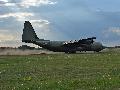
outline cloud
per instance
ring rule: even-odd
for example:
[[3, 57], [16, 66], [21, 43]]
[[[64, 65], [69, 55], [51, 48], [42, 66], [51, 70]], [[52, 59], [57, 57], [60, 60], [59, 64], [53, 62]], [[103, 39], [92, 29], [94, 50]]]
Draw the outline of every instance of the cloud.
[[10, 34], [9, 35], [7, 34], [1, 34], [0, 32], [0, 40], [13, 40], [14, 38], [14, 36]]
[[41, 20], [31, 20], [29, 21], [35, 25], [33, 26], [40, 27], [44, 27], [45, 25], [49, 25], [51, 23], [47, 20], [45, 20], [39, 19]]
[[11, 34], [9, 30], [0, 30], [0, 41], [5, 40], [15, 40], [16, 39], [16, 35], [13, 35], [12, 32]]
[[48, 35], [52, 32], [50, 26], [51, 28], [50, 22], [47, 20], [39, 19], [41, 20], [30, 20], [31, 23], [34, 29], [38, 31], [35, 32], [40, 36], [38, 37], [47, 37], [47, 35]]
[[[29, 20], [32, 23], [33, 27], [35, 30], [38, 37], [53, 40], [61, 40], [78, 39], [82, 37], [86, 37], [97, 36], [97, 39], [100, 40], [107, 40], [109, 39], [111, 41], [118, 39], [119, 36], [120, 38], [120, 29], [118, 28], [107, 28], [110, 27], [120, 27], [120, 22], [119, 20], [120, 16], [120, 12], [103, 12], [98, 10], [97, 12], [95, 11], [91, 11], [91, 9], [85, 5], [84, 0], [68, 0], [70, 1], [64, 0], [0, 0], [0, 6], [2, 6], [0, 9], [1, 14], [0, 15], [0, 29], [7, 29], [11, 32], [8, 33], [16, 33], [16, 31], [20, 40], [21, 38], [22, 31], [23, 27], [23, 24], [25, 20]], [[106, 30], [103, 35], [103, 30]], [[53, 2], [56, 1], [58, 2]], [[2, 37], [3, 33], [1, 36]]]
[[111, 27], [111, 29], [110, 27], [108, 31], [115, 34], [120, 36], [120, 27]]
[[114, 42], [112, 43], [117, 42], [119, 43], [120, 41], [118, 38], [120, 38], [120, 27], [110, 27], [106, 30], [104, 30], [101, 36], [104, 38], [102, 38], [103, 40], [102, 41], [110, 43], [111, 41], [111, 43]]
[[[35, 19], [31, 20], [30, 21], [35, 31], [39, 38], [42, 38], [52, 40], [59, 40], [57, 39], [61, 40], [60, 39], [65, 37], [64, 36], [61, 32], [62, 31], [57, 31], [52, 28], [52, 26], [51, 22], [50, 22], [47, 20], [42, 19], [38, 20], [33, 20]], [[63, 36], [64, 37], [62, 37], [62, 36]], [[61, 37], [61, 38], [60, 38], [60, 37]]]
[[32, 13], [22, 12], [19, 12], [15, 13], [9, 13], [1, 15], [0, 14], [0, 19], [8, 18], [11, 17], [15, 18], [19, 21], [24, 21], [28, 18], [26, 17], [34, 16], [34, 14]]
[[49, 0], [22, 0], [22, 3], [21, 1], [20, 6], [22, 6], [28, 8], [31, 6], [36, 6], [45, 5], [52, 4], [56, 4], [56, 2], [53, 2]]
[[13, 4], [15, 5], [15, 3], [11, 3], [8, 2], [8, 0], [0, 0], [0, 6], [13, 6]]
[[47, 24], [51, 23], [47, 20], [43, 20], [42, 19], [38, 20], [31, 20], [32, 23], [43, 23]]
[[[6, 29], [2, 30], [4, 29], [0, 29], [0, 47], [18, 47], [24, 44], [25, 45], [25, 43], [24, 43], [19, 39], [19, 35], [18, 34], [13, 32], [12, 34], [10, 30], [4, 30]], [[36, 45], [32, 44], [28, 44], [26, 45], [37, 47]]]
[[58, 2], [54, 2], [49, 0], [22, 0], [18, 1], [10, 2], [7, 0], [0, 0], [0, 6], [16, 6], [26, 8], [32, 7], [30, 6], [37, 7], [43, 5], [52, 5], [57, 3]]
[[0, 0], [0, 6], [15, 6], [15, 3], [12, 3], [7, 0]]
[[16, 6], [16, 4], [14, 3], [6, 3], [3, 5], [8, 6]]
[[8, 0], [0, 0], [0, 2], [8, 2]]

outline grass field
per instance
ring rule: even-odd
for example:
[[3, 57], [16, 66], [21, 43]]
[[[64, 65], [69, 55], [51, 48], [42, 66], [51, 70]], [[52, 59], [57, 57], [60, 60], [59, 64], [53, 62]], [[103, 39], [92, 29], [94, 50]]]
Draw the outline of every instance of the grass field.
[[0, 56], [0, 90], [120, 90], [120, 53], [98, 53], [94, 54], [92, 53], [90, 54], [59, 54], [45, 55], [41, 55], [21, 56]]

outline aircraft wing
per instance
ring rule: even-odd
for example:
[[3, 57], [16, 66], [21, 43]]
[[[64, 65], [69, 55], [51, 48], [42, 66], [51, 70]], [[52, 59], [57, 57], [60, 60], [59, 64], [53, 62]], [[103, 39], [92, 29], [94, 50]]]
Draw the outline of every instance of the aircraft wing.
[[75, 47], [81, 47], [79, 46], [84, 47], [93, 43], [95, 41], [93, 40], [97, 38], [95, 37], [91, 37], [93, 38], [81, 39], [77, 41], [76, 40], [74, 41], [69, 41], [64, 43], [64, 46]]

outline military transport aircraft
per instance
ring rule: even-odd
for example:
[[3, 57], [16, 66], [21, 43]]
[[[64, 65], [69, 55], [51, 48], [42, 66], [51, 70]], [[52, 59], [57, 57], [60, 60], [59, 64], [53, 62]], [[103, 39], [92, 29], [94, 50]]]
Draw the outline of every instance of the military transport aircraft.
[[95, 37], [85, 39], [81, 39], [77, 41], [76, 40], [74, 41], [53, 41], [41, 39], [38, 38], [30, 22], [29, 21], [25, 21], [24, 26], [22, 37], [22, 42], [28, 43], [32, 43], [40, 46], [41, 47], [42, 47], [51, 51], [58, 52], [72, 53], [76, 53], [76, 51], [93, 51], [98, 52], [104, 49], [104, 47], [100, 42], [96, 42], [93, 40], [97, 38]]

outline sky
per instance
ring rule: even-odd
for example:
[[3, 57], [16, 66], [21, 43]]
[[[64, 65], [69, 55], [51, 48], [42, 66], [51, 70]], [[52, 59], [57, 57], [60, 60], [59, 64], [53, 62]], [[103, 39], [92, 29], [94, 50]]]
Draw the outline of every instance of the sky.
[[[78, 40], [82, 38], [95, 37], [97, 37], [96, 41], [103, 43], [104, 45], [111, 46], [120, 45], [120, 0], [0, 0], [0, 46], [19, 46], [26, 43], [21, 43], [22, 34], [23, 30], [23, 26], [25, 21], [30, 21], [32, 24], [36, 33], [37, 33], [38, 37], [41, 38], [52, 40], [63, 40], [61, 41], [68, 40]], [[33, 44], [28, 44], [31, 45]]]

